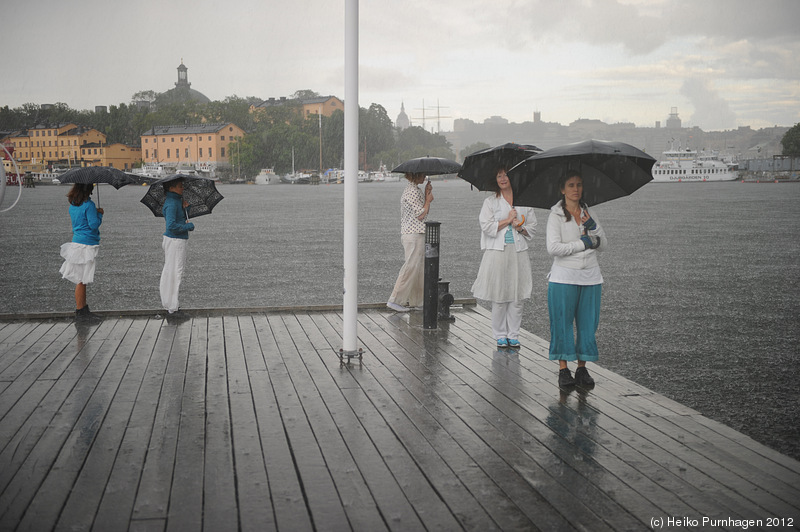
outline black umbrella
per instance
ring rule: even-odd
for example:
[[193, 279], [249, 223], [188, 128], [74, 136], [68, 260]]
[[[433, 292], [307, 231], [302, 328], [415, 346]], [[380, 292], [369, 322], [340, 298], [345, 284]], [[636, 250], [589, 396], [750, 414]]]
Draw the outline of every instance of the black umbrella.
[[[69, 170], [58, 177], [60, 183], [77, 184], [98, 184], [102, 183], [109, 184], [119, 190], [122, 186], [135, 183], [136, 179], [131, 175], [112, 167], [96, 166], [89, 166]], [[99, 187], [98, 189], [98, 205], [99, 203]]]
[[184, 183], [183, 199], [189, 203], [186, 209], [187, 218], [194, 218], [211, 213], [212, 210], [224, 197], [217, 191], [214, 180], [208, 178], [179, 174], [175, 174], [153, 182], [145, 195], [140, 201], [145, 205], [158, 217], [163, 217], [162, 209], [166, 196], [165, 184], [178, 179], [183, 179]]
[[581, 173], [583, 180], [583, 200], [591, 206], [631, 194], [653, 179], [651, 170], [656, 160], [644, 152], [628, 144], [612, 141], [589, 140], [553, 148], [530, 157], [509, 171], [509, 176], [525, 183], [519, 196], [515, 195], [515, 204], [520, 205], [548, 209], [558, 202], [561, 197], [558, 181], [569, 170], [576, 170]]
[[[507, 143], [502, 145], [485, 149], [472, 153], [465, 158], [458, 176], [482, 191], [492, 190], [491, 183], [495, 181], [498, 168], [502, 165], [508, 170], [529, 157], [543, 151], [532, 145], [522, 145], [514, 143]], [[515, 199], [519, 188], [516, 180], [510, 180]]]
[[421, 173], [427, 175], [436, 175], [457, 173], [461, 169], [461, 165], [454, 161], [443, 158], [427, 156], [408, 160], [402, 163], [393, 169], [392, 172], [401, 173]]

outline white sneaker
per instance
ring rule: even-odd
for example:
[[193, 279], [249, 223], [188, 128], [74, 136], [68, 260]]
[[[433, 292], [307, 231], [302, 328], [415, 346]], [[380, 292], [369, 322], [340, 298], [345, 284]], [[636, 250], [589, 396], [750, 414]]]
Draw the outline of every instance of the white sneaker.
[[388, 302], [387, 307], [398, 312], [409, 312], [410, 308], [392, 302]]

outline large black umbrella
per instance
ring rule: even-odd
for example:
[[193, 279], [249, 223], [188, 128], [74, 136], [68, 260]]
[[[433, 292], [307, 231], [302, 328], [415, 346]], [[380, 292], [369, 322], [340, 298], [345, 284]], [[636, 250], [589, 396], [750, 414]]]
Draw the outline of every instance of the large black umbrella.
[[[458, 176], [468, 182], [479, 190], [484, 191], [493, 190], [491, 183], [495, 181], [498, 168], [502, 166], [508, 170], [529, 157], [541, 152], [542, 150], [532, 145], [524, 145], [513, 143], [507, 143], [502, 145], [489, 148], [472, 153], [465, 158]], [[516, 198], [519, 188], [518, 180], [511, 180], [512, 189]]]
[[401, 173], [421, 173], [427, 175], [436, 175], [457, 173], [461, 169], [461, 165], [454, 161], [443, 158], [427, 156], [408, 160], [402, 163], [393, 169], [392, 172]]
[[520, 195], [515, 195], [515, 204], [520, 205], [548, 209], [558, 202], [561, 197], [558, 181], [569, 170], [579, 170], [583, 179], [583, 200], [591, 206], [631, 194], [653, 179], [651, 170], [656, 161], [653, 157], [626, 143], [611, 141], [589, 140], [560, 146], [532, 156], [509, 171], [509, 176], [525, 182]]
[[211, 213], [212, 209], [224, 198], [217, 190], [213, 179], [202, 177], [179, 174], [175, 174], [153, 182], [145, 195], [140, 201], [145, 205], [158, 217], [163, 217], [162, 209], [166, 196], [165, 184], [178, 179], [183, 179], [184, 183], [183, 199], [189, 203], [186, 209], [187, 218], [194, 218]]
[[[119, 190], [122, 186], [135, 183], [136, 179], [131, 175], [112, 167], [96, 166], [89, 166], [69, 170], [58, 177], [60, 183], [77, 184], [98, 184], [102, 183], [109, 184]], [[98, 205], [99, 203], [99, 187], [98, 189]]]

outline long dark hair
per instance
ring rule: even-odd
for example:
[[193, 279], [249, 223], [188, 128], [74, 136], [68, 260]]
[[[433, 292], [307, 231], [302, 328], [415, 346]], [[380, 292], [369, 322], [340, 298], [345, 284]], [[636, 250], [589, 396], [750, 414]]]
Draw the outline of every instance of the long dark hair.
[[79, 206], [89, 199], [93, 189], [94, 184], [87, 184], [75, 183], [67, 195], [68, 200], [71, 205]]
[[[563, 190], [565, 185], [568, 180], [574, 177], [578, 177], [583, 181], [581, 173], [576, 170], [567, 170], [558, 181], [558, 187], [559, 191]], [[572, 217], [567, 208], [564, 194], [561, 192], [561, 206], [567, 221], [571, 221]], [[584, 209], [588, 209], [588, 207], [582, 196], [579, 200], [579, 205]]]
[[494, 192], [496, 197], [500, 197], [501, 191], [496, 178], [498, 173], [502, 170], [508, 172], [508, 165], [500, 163], [496, 166], [494, 173], [494, 178], [488, 182], [488, 189], [493, 192]]

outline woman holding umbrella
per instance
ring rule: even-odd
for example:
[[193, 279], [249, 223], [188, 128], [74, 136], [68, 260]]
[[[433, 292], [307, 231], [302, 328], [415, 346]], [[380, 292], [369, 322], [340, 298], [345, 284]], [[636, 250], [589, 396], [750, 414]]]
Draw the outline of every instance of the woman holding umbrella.
[[[559, 386], [566, 387], [575, 385], [590, 386], [595, 383], [585, 366], [587, 361], [595, 361], [599, 358], [595, 335], [599, 322], [601, 291], [603, 280], [597, 258], [597, 250], [604, 249], [606, 244], [605, 233], [583, 200], [583, 180], [579, 171], [569, 170], [561, 177], [558, 184], [562, 199], [552, 207], [547, 224], [547, 250], [554, 260], [549, 274], [548, 297], [551, 335], [549, 359], [559, 361]], [[578, 366], [573, 377], [567, 365], [567, 361], [577, 361]], [[577, 330], [577, 337], [573, 340], [573, 324]]]
[[430, 205], [433, 200], [432, 185], [428, 182], [423, 192], [417, 187], [425, 181], [425, 173], [412, 173], [406, 172], [405, 177], [409, 181], [401, 197], [401, 241], [404, 248], [405, 261], [399, 273], [392, 293], [387, 303], [387, 307], [398, 312], [406, 312], [423, 304], [424, 280], [425, 220], [428, 214]]
[[168, 311], [168, 319], [183, 319], [187, 317], [179, 308], [178, 294], [186, 259], [186, 255], [189, 232], [194, 230], [194, 223], [188, 222], [184, 208], [189, 204], [183, 197], [184, 189], [184, 180], [180, 177], [163, 184], [166, 195], [162, 208], [166, 229], [163, 234], [162, 245], [165, 255], [165, 260], [160, 281], [160, 293], [163, 307]]
[[496, 178], [488, 186], [495, 194], [485, 199], [479, 217], [481, 232], [481, 248], [484, 252], [477, 277], [471, 289], [475, 298], [492, 302], [492, 329], [498, 347], [520, 348], [519, 335], [525, 298], [530, 298], [532, 290], [532, 277], [527, 243], [532, 240], [537, 223], [533, 209], [529, 207], [514, 207], [513, 191], [504, 165], [496, 170]]
[[75, 183], [67, 195], [70, 204], [69, 213], [72, 224], [73, 236], [72, 241], [62, 245], [60, 253], [65, 260], [60, 269], [63, 278], [75, 283], [76, 320], [84, 322], [91, 321], [101, 321], [100, 317], [89, 310], [86, 293], [87, 285], [93, 282], [96, 265], [95, 260], [99, 251], [100, 235], [99, 228], [102, 222], [104, 210], [96, 207], [90, 197], [93, 191], [94, 185]]

